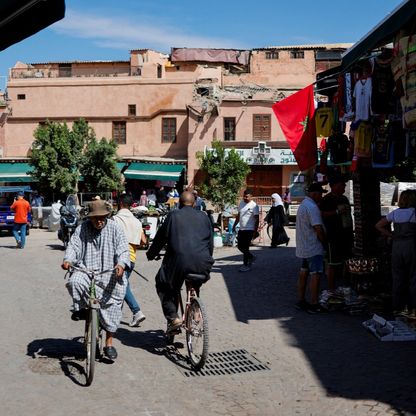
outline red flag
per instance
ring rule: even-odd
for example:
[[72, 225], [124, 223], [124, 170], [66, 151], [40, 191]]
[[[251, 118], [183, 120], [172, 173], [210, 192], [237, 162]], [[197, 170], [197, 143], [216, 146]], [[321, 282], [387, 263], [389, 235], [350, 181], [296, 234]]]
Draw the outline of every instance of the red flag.
[[272, 108], [278, 120], [282, 130], [299, 166], [300, 170], [306, 170], [317, 164], [317, 152], [316, 131], [314, 115], [315, 111], [314, 100], [313, 86], [312, 84], [288, 97], [274, 104]]

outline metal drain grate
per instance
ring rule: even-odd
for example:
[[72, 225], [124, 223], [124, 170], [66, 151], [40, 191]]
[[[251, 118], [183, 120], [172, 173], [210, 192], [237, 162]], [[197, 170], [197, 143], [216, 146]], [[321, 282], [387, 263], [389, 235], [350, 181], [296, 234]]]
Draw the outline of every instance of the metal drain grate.
[[227, 351], [210, 353], [203, 369], [196, 371], [185, 369], [181, 369], [181, 371], [186, 377], [203, 376], [232, 375], [264, 370], [271, 370], [268, 366], [262, 363], [256, 358], [244, 349], [237, 350], [231, 350]]

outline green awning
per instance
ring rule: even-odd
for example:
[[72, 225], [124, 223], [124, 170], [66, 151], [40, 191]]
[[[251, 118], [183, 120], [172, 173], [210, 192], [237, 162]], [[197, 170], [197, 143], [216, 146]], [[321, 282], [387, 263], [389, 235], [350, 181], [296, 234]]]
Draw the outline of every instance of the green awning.
[[20, 183], [25, 182], [31, 182], [35, 180], [28, 174], [33, 168], [27, 163], [22, 163], [18, 162], [18, 163], [7, 162], [5, 163], [0, 163], [0, 182], [16, 182]]
[[124, 174], [125, 178], [129, 179], [150, 180], [156, 180], [177, 181], [180, 177], [183, 170], [185, 166], [182, 164], [171, 164], [149, 163], [134, 162], [125, 170]]

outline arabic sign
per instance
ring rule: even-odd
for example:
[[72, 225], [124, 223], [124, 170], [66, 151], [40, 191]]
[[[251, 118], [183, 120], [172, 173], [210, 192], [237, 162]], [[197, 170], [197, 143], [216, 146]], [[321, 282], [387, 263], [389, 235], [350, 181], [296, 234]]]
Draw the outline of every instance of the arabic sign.
[[264, 153], [260, 153], [253, 151], [255, 149], [235, 149], [238, 154], [245, 160], [247, 164], [252, 165], [297, 165], [293, 152], [289, 149], [269, 149]]

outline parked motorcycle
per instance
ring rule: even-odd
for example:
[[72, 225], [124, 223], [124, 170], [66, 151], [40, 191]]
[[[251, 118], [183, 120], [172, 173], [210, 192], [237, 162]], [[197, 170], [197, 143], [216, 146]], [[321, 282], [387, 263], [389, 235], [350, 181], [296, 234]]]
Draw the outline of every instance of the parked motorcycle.
[[75, 230], [79, 222], [79, 217], [77, 207], [77, 201], [75, 195], [69, 195], [65, 204], [60, 207], [60, 228], [58, 231], [58, 238], [62, 241], [65, 248], [66, 248], [69, 242], [71, 237]]

